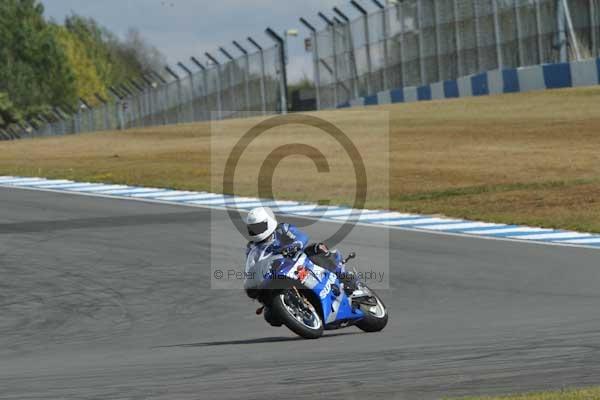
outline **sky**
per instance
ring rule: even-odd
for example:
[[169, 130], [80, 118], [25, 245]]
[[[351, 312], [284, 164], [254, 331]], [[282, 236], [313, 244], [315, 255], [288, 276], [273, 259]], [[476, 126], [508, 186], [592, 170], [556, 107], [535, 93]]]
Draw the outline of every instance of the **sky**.
[[[232, 54], [240, 54], [231, 43], [233, 39], [250, 48], [246, 38], [251, 36], [266, 48], [273, 42], [263, 32], [268, 25], [280, 33], [287, 29], [298, 29], [300, 33], [299, 37], [289, 39], [289, 61], [288, 72], [290, 83], [300, 80], [305, 74], [312, 79], [313, 72], [311, 55], [304, 50], [304, 39], [310, 34], [298, 21], [299, 17], [305, 17], [318, 28], [323, 27], [323, 23], [317, 15], [320, 10], [329, 16], [333, 16], [332, 8], [337, 5], [352, 18], [357, 16], [356, 11], [351, 8], [348, 0], [145, 0], [42, 0], [45, 10], [45, 14], [59, 22], [63, 22], [65, 16], [73, 12], [83, 16], [92, 17], [118, 35], [124, 37], [129, 28], [137, 28], [145, 38], [165, 55], [170, 65], [180, 61], [189, 64], [189, 57], [194, 55], [201, 60], [205, 60], [203, 54], [207, 51], [219, 56], [218, 47], [223, 45]], [[373, 8], [371, 1], [362, 0], [363, 5], [369, 9]]]

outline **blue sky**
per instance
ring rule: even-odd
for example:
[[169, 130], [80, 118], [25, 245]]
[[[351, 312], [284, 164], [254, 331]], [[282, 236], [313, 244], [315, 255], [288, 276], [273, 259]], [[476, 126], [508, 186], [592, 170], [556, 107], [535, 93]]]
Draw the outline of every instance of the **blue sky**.
[[[171, 64], [181, 60], [187, 63], [191, 55], [202, 56], [206, 50], [217, 54], [218, 46], [225, 46], [233, 54], [238, 54], [230, 42], [235, 39], [246, 45], [245, 38], [250, 35], [266, 47], [272, 41], [263, 33], [267, 25], [280, 32], [287, 28], [297, 28], [300, 32], [300, 37], [290, 39], [290, 56], [289, 75], [291, 81], [299, 80], [304, 72], [311, 78], [313, 73], [310, 54], [304, 52], [304, 39], [309, 34], [297, 20], [302, 15], [318, 27], [324, 26], [317, 16], [317, 12], [322, 11], [331, 17], [333, 6], [343, 4], [341, 8], [353, 17], [357, 15], [350, 7], [347, 0], [304, 0], [298, 1], [250, 0], [95, 0], [42, 0], [46, 15], [60, 22], [72, 11], [80, 15], [93, 17], [118, 35], [124, 35], [130, 27], [137, 28], [147, 40], [161, 50]], [[372, 9], [371, 1], [361, 0], [367, 8]]]

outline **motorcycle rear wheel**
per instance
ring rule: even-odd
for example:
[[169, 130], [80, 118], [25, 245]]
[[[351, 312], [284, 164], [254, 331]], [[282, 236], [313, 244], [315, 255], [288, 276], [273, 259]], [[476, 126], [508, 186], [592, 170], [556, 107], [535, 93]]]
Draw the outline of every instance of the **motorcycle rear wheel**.
[[[322, 336], [324, 328], [322, 320], [319, 314], [314, 306], [298, 292], [291, 289], [287, 289], [277, 294], [272, 301], [271, 309], [280, 321], [296, 334], [307, 339], [315, 339]], [[301, 298], [297, 297], [299, 293]]]

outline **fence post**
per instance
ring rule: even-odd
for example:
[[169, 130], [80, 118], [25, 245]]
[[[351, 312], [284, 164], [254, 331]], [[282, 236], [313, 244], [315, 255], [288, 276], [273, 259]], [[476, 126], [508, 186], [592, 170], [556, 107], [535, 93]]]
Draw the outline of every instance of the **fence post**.
[[535, 0], [535, 7], [536, 29], [537, 38], [538, 54], [538, 62], [542, 65], [545, 61], [543, 47], [542, 32], [541, 9], [540, 0]]
[[265, 76], [265, 65], [263, 48], [252, 38], [248, 36], [247, 40], [259, 51], [261, 67], [260, 83], [261, 101], [261, 106], [263, 115], [266, 115], [267, 111], [266, 97]]
[[477, 72], [482, 71], [481, 52], [480, 46], [482, 45], [480, 40], [481, 36], [480, 16], [478, 4], [478, 0], [473, 0], [472, 3], [475, 31], [475, 38], [476, 60], [476, 68]]
[[395, 6], [396, 8], [396, 17], [400, 24], [399, 43], [400, 63], [401, 71], [400, 78], [401, 82], [400, 87], [404, 87], [406, 83], [404, 63], [405, 59], [404, 38], [404, 15], [402, 7], [403, 7], [403, 3], [398, 2]]
[[225, 65], [227, 69], [227, 64], [229, 64], [229, 82], [230, 102], [231, 112], [235, 112], [239, 111], [236, 103], [235, 88], [234, 89], [235, 84], [234, 79], [234, 59], [229, 53], [229, 52], [222, 47], [219, 47], [219, 51], [229, 60]]
[[571, 36], [571, 46], [575, 51], [576, 60], [578, 61], [581, 60], [581, 56], [577, 37], [574, 28], [573, 22], [571, 16], [569, 5], [567, 0], [563, 0], [562, 3], [563, 3], [564, 11], [565, 16], [570, 36]]
[[134, 78], [134, 81], [141, 90], [141, 94], [140, 95], [142, 99], [142, 116], [141, 116], [144, 126], [153, 126], [151, 119], [147, 117], [151, 116], [150, 110], [151, 106], [150, 95], [150, 90], [149, 85], [147, 85], [144, 79], [139, 80], [139, 77], [136, 81]]
[[115, 99], [115, 118], [117, 123], [117, 127], [118, 131], [123, 129], [124, 122], [123, 124], [122, 107], [121, 103], [122, 99], [122, 95], [118, 92], [116, 88], [112, 87], [109, 87], [109, 90], [113, 95]]
[[560, 0], [556, 0], [557, 14], [557, 42], [559, 49], [560, 58], [560, 62], [568, 62], [567, 48], [566, 31], [565, 16], [564, 3]]
[[420, 72], [421, 84], [424, 85], [428, 84], [427, 80], [424, 55], [423, 27], [423, 17], [422, 2], [421, 0], [417, 0], [417, 12], [418, 34], [418, 38], [419, 60]]
[[217, 116], [219, 120], [223, 118], [222, 99], [222, 91], [221, 86], [222, 76], [221, 63], [209, 53], [205, 53], [208, 59], [216, 66], [217, 70], [218, 77], [217, 82]]
[[500, 27], [499, 14], [497, 0], [492, 0], [493, 11], [494, 29], [495, 39], [496, 45], [497, 59], [498, 69], [502, 69], [504, 65], [503, 61], [502, 46], [502, 39]]
[[287, 50], [285, 47], [285, 40], [272, 29], [268, 27], [264, 32], [279, 46], [280, 70], [280, 81], [281, 103], [281, 113], [285, 115], [287, 112], [288, 99], [287, 76], [285, 57]]
[[94, 95], [98, 101], [102, 104], [104, 130], [108, 130], [109, 129], [108, 124], [109, 126], [107, 107], [107, 102], [99, 93], [95, 93]]
[[130, 82], [134, 88], [138, 90], [136, 96], [138, 107], [138, 117], [139, 121], [138, 125], [142, 127], [146, 126], [145, 116], [147, 115], [147, 105], [146, 90], [143, 85], [138, 84], [134, 79], [130, 79]]
[[461, 51], [462, 51], [462, 46], [460, 38], [460, 29], [457, 0], [452, 0], [453, 6], [454, 19], [455, 33], [455, 38], [457, 61], [457, 72], [459, 77], [463, 75], [463, 67]]
[[[372, 80], [372, 61], [371, 46], [369, 26], [368, 16], [368, 12], [359, 4], [355, 0], [351, 0], [350, 4], [362, 15], [364, 31], [365, 47], [367, 63], [367, 67], [368, 75], [366, 80], [367, 86], [367, 95], [373, 95]], [[353, 47], [352, 42], [349, 46]]]
[[79, 102], [77, 106], [76, 116], [75, 127], [75, 132], [73, 132], [77, 134], [81, 133], [81, 108]]
[[191, 91], [190, 100], [190, 116], [189, 114], [190, 120], [187, 122], [192, 122], [196, 121], [194, 104], [195, 90], [194, 77], [192, 72], [186, 65], [181, 62], [178, 62], [178, 66], [185, 72], [186, 72], [190, 80]]
[[[168, 105], [168, 94], [167, 81], [157, 72], [151, 69], [150, 74], [153, 76], [162, 84], [157, 86], [155, 89], [155, 100], [157, 111], [161, 111], [163, 122], [165, 126], [168, 122], [167, 112], [166, 112]], [[163, 90], [166, 94], [163, 98], [162, 94]]]
[[319, 55], [318, 47], [317, 32], [313, 25], [309, 23], [306, 19], [300, 17], [300, 22], [310, 31], [312, 44], [313, 64], [314, 82], [315, 86], [316, 98], [316, 109], [319, 110], [321, 109], [320, 89], [321, 84], [320, 80]]
[[[59, 111], [58, 107], [53, 107], [52, 109], [52, 113], [55, 117], [59, 126], [58, 125], [59, 132], [57, 132], [61, 135], [65, 134], [63, 117]], [[32, 125], [28, 122], [26, 123], [30, 126], [29, 127], [33, 129]], [[32, 134], [33, 136], [33, 131]]]
[[446, 74], [442, 67], [443, 63], [441, 44], [440, 28], [441, 22], [440, 18], [439, 5], [437, 1], [433, 1], [434, 17], [434, 23], [436, 46], [436, 55], [438, 78], [441, 81], [445, 80]]
[[89, 103], [82, 98], [79, 98], [80, 103], [79, 108], [82, 109], [86, 110], [87, 118], [88, 127], [87, 127], [89, 132], [93, 131], [92, 125], [93, 114], [91, 113], [91, 109], [92, 109]]
[[[359, 87], [360, 81], [356, 64], [356, 60], [354, 48], [352, 32], [350, 24], [350, 19], [336, 7], [332, 9], [343, 19], [344, 23], [336, 17], [334, 17], [334, 27], [339, 26], [343, 27], [342, 31], [345, 39], [343, 42], [344, 47], [346, 48], [349, 55], [349, 61], [351, 72], [351, 77], [352, 97], [356, 98], [360, 97]], [[345, 54], [345, 51], [340, 52]]]
[[232, 43], [243, 55], [245, 63], [244, 76], [244, 81], [245, 105], [246, 111], [249, 115], [250, 110], [249, 77], [249, 56], [247, 50], [236, 41], [234, 40]]
[[156, 125], [155, 116], [155, 106], [154, 101], [155, 95], [153, 82], [144, 75], [142, 74], [140, 77], [144, 90], [146, 101], [147, 108], [146, 109], [146, 116], [150, 118], [148, 118], [150, 126]]
[[382, 19], [381, 24], [382, 24], [383, 42], [383, 67], [382, 71], [383, 89], [386, 90], [391, 89], [388, 76], [389, 60], [388, 40], [389, 36], [388, 17], [388, 9], [378, 0], [371, 0], [380, 10]]
[[203, 89], [201, 94], [203, 99], [204, 107], [205, 109], [201, 120], [208, 120], [209, 118], [208, 90], [208, 80], [206, 68], [202, 63], [193, 56], [189, 58], [200, 70], [202, 75], [203, 85]]
[[123, 84], [119, 87], [125, 94], [123, 104], [124, 128], [128, 128], [133, 126], [133, 124], [135, 117], [133, 110], [133, 103], [132, 105], [133, 94], [125, 84]]
[[524, 53], [523, 40], [523, 29], [521, 23], [520, 12], [520, 8], [518, 4], [518, 0], [513, 0], [514, 15], [517, 34], [517, 38], [518, 56], [519, 59], [518, 64], [520, 66], [524, 66], [526, 57]]
[[591, 42], [592, 50], [591, 55], [595, 58], [598, 54], [598, 44], [597, 46], [598, 39], [597, 35], [598, 33], [597, 26], [596, 7], [595, 0], [589, 0], [589, 15], [590, 19], [589, 24], [590, 22]]
[[334, 104], [333, 108], [337, 108], [339, 104], [338, 95], [338, 76], [337, 67], [338, 69], [337, 60], [336, 37], [336, 31], [333, 22], [322, 13], [319, 11], [318, 15], [327, 25], [328, 29], [331, 29], [332, 55], [333, 61], [333, 65], [332, 72], [334, 84], [333, 89], [334, 100]]
[[165, 69], [175, 80], [177, 88], [176, 114], [176, 124], [179, 124], [181, 121], [181, 115], [182, 95], [181, 80], [178, 74], [175, 73], [169, 66], [165, 66]]

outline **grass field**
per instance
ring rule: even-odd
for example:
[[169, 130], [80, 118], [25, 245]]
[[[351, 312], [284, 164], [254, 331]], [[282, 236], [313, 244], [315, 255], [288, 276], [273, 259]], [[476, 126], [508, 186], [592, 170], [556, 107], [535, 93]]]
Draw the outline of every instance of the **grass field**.
[[505, 396], [495, 397], [474, 397], [462, 398], [459, 400], [600, 400], [600, 388], [586, 388], [584, 389], [576, 389], [557, 391], [525, 394]]
[[[368, 207], [380, 207], [411, 212], [438, 214], [471, 219], [600, 232], [600, 87], [393, 105], [312, 114], [338, 125], [358, 147], [368, 169]], [[211, 124], [206, 123], [64, 137], [44, 138], [0, 143], [0, 175], [34, 176], [200, 190], [222, 191], [222, 168], [232, 146], [240, 135], [262, 118], [216, 122], [211, 143]], [[350, 162], [332, 140], [316, 129], [291, 125], [273, 129], [268, 136], [253, 142], [238, 169], [235, 181], [236, 195], [255, 195], [267, 184], [263, 181], [257, 186], [259, 168], [267, 152], [278, 146], [299, 141], [321, 148], [330, 165], [330, 172], [317, 174], [314, 164], [305, 157], [294, 156], [283, 159], [275, 170], [273, 184], [276, 197], [305, 200], [329, 199], [334, 203], [351, 204], [354, 193], [354, 175]], [[381, 112], [389, 112], [389, 131], [387, 117]]]

